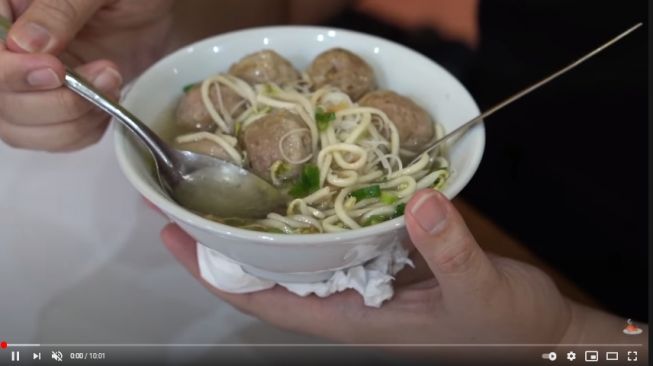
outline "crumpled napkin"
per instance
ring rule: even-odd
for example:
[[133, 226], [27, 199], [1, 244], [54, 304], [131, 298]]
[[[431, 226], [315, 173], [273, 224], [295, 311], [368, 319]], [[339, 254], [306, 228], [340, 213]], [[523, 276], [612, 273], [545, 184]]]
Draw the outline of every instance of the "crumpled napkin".
[[221, 290], [232, 293], [246, 293], [259, 291], [271, 288], [277, 284], [302, 297], [312, 294], [323, 297], [349, 289], [354, 289], [363, 297], [365, 305], [378, 308], [385, 301], [393, 297], [394, 291], [391, 283], [397, 273], [407, 265], [414, 267], [413, 263], [408, 257], [408, 251], [399, 243], [394, 244], [392, 248], [385, 253], [361, 265], [356, 266], [336, 271], [331, 278], [325, 281], [314, 283], [276, 283], [272, 281], [259, 278], [245, 272], [241, 266], [216, 251], [197, 243], [197, 252], [199, 267], [202, 278], [215, 287]]

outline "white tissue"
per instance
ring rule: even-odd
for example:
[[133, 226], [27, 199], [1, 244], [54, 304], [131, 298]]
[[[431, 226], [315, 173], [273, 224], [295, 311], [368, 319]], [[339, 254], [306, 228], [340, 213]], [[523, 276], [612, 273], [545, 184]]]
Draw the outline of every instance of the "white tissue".
[[235, 263], [220, 253], [198, 243], [197, 246], [198, 260], [200, 272], [203, 279], [215, 287], [221, 290], [232, 293], [246, 293], [264, 290], [272, 287], [276, 284], [271, 281], [260, 279], [245, 272], [239, 264]]
[[[290, 291], [300, 296], [306, 296], [313, 294], [323, 297], [349, 289], [355, 289], [363, 298], [366, 306], [375, 307], [380, 307], [383, 302], [391, 298], [394, 293], [391, 283], [395, 275], [406, 265], [413, 266], [412, 262], [408, 257], [408, 251], [398, 242], [386, 253], [362, 265], [336, 271], [331, 278], [323, 282], [311, 283], [277, 283]], [[220, 290], [233, 293], [246, 293], [264, 290], [273, 287], [276, 283], [272, 281], [261, 279], [245, 272], [239, 264], [235, 263], [223, 255], [198, 243], [197, 251], [200, 273], [203, 279]]]

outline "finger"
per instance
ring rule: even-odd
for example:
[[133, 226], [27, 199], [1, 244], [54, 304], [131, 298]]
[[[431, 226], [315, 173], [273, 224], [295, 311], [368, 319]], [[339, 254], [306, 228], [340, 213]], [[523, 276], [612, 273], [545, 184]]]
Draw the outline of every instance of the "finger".
[[57, 150], [51, 151], [52, 152], [68, 153], [69, 152], [77, 151], [95, 144], [102, 139], [106, 132], [109, 119], [107, 119], [106, 123], [99, 123], [95, 130], [92, 130], [88, 133], [82, 138], [72, 143], [67, 146], [64, 146]]
[[352, 291], [348, 291], [322, 299], [315, 296], [301, 297], [289, 292], [285, 288], [278, 286], [268, 290], [244, 294], [234, 294], [225, 292], [215, 288], [201, 278], [197, 257], [196, 241], [175, 224], [169, 224], [162, 230], [161, 237], [166, 246], [180, 263], [197, 279], [214, 294], [242, 311], [282, 328], [298, 332], [302, 332], [338, 340], [355, 339], [357, 328], [363, 318], [370, 322], [370, 316], [363, 316], [378, 309], [366, 308], [359, 294]]
[[166, 246], [180, 263], [190, 272], [192, 276], [198, 279], [201, 279], [197, 257], [197, 248], [196, 241], [188, 234], [177, 225], [172, 223], [165, 226], [161, 232], [161, 239]]
[[2, 16], [6, 18], [6, 19], [13, 20], [13, 14], [9, 3], [5, 0], [0, 0], [0, 16]]
[[[0, 115], [6, 122], [21, 125], [37, 125], [54, 124], [79, 118], [94, 108], [92, 104], [85, 100], [69, 89], [61, 87], [53, 90], [36, 92], [12, 93], [0, 93]], [[114, 64], [108, 61], [101, 60], [84, 65], [76, 69], [79, 74], [108, 96], [117, 99], [120, 92], [120, 87], [123, 81]]]
[[486, 291], [490, 291], [500, 282], [500, 277], [496, 269], [476, 242], [460, 215], [446, 197], [441, 193], [428, 188], [417, 193], [407, 205], [405, 217], [407, 229], [413, 243], [435, 275], [441, 287], [446, 302], [448, 296], [453, 300], [473, 300]]
[[14, 20], [19, 16], [25, 12], [33, 0], [8, 0], [14, 16]]
[[440, 301], [441, 295], [441, 290], [436, 279], [432, 278], [399, 288], [396, 288], [392, 301], [383, 306], [390, 307], [395, 307], [411, 311], [415, 313], [420, 313], [434, 315], [439, 310], [437, 305]]
[[109, 120], [109, 116], [98, 110], [94, 110], [79, 119], [61, 123], [39, 126], [17, 125], [0, 121], [0, 138], [9, 145], [16, 148], [50, 151], [51, 152], [58, 152], [69, 151], [75, 148], [81, 147], [98, 140], [102, 135]]
[[72, 0], [34, 0], [23, 14], [17, 18], [9, 33], [7, 44], [9, 49], [16, 52], [43, 53], [50, 53], [57, 54], [64, 50], [77, 33], [98, 9], [103, 5], [104, 1]]
[[5, 51], [3, 45], [0, 45], [0, 79], [0, 92], [19, 92], [45, 90], [55, 89], [63, 86], [64, 70], [64, 66], [57, 58], [51, 55], [43, 54], [21, 54]]

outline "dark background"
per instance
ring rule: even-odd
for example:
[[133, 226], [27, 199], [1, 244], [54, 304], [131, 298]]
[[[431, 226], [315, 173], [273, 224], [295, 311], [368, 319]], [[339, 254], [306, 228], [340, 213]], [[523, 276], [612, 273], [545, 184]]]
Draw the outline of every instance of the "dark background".
[[330, 25], [375, 34], [404, 44], [428, 56], [445, 67], [464, 83], [483, 110], [565, 65], [638, 22], [644, 22], [645, 26], [621, 42], [577, 69], [486, 120], [487, 144], [485, 154], [477, 173], [461, 196], [600, 302], [606, 309], [627, 318], [648, 321], [648, 123], [648, 34], [647, 1], [642, 1], [481, 0], [479, 20], [481, 37], [479, 48], [472, 50], [462, 44], [446, 42], [432, 29], [406, 31], [354, 10], [348, 10], [331, 21]]

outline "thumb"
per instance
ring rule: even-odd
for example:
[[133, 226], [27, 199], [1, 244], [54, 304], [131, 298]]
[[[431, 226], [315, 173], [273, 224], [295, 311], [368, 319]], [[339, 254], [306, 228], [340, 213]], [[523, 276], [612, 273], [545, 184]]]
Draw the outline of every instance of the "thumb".
[[412, 241], [427, 263], [439, 282], [445, 300], [450, 299], [469, 300], [475, 298], [487, 291], [491, 291], [500, 280], [499, 273], [486, 255], [479, 246], [467, 227], [462, 217], [448, 199], [439, 192], [431, 189], [427, 189], [416, 193], [406, 207], [405, 219], [408, 232]]
[[34, 0], [21, 16], [17, 18], [9, 33], [7, 44], [9, 49], [16, 52], [45, 53], [57, 54], [63, 51], [76, 34], [86, 23], [91, 16], [103, 5], [103, 1], [87, 0]]

